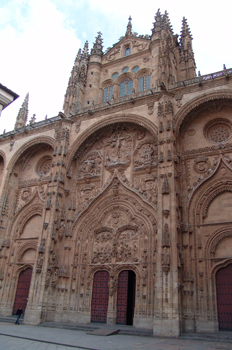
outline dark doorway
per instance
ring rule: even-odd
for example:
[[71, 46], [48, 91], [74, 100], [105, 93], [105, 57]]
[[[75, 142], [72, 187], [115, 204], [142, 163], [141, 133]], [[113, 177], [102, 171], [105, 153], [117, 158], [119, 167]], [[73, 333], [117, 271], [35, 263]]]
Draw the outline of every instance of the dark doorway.
[[24, 314], [27, 304], [30, 286], [32, 273], [32, 268], [27, 268], [27, 269], [21, 272], [18, 279], [18, 283], [16, 293], [14, 305], [13, 310], [13, 314], [15, 314], [18, 308], [21, 306]]
[[135, 301], [135, 274], [134, 272], [129, 270], [125, 270], [120, 273], [118, 278], [118, 282], [117, 305], [117, 316], [116, 323], [118, 324], [133, 325], [133, 321]]
[[227, 331], [232, 331], [232, 264], [231, 264], [226, 267], [219, 270], [216, 275], [217, 300], [219, 330]]
[[106, 323], [107, 319], [108, 302], [109, 296], [109, 289], [108, 285], [109, 279], [109, 273], [106, 271], [99, 271], [94, 274], [93, 288], [92, 296], [91, 317], [91, 322], [95, 322]]

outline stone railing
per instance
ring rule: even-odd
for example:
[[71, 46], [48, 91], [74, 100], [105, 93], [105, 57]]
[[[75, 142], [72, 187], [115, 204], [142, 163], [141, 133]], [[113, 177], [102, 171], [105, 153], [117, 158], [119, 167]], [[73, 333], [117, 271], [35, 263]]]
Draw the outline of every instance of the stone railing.
[[[133, 95], [126, 96], [101, 103], [91, 105], [83, 108], [79, 110], [75, 115], [80, 115], [84, 113], [91, 115], [96, 111], [100, 109], [118, 105], [124, 102], [131, 101], [132, 103], [135, 99], [149, 95], [153, 95], [161, 91], [160, 87], [156, 87], [149, 90], [136, 93], [131, 94]], [[232, 68], [228, 69], [225, 69], [221, 71], [210, 74], [200, 76], [190, 79], [182, 81], [177, 82], [172, 85], [168, 88], [169, 91], [179, 87], [183, 87], [198, 83], [200, 85], [205, 82], [211, 80], [218, 78], [225, 77], [229, 77], [232, 73]], [[31, 124], [28, 125], [19, 129], [4, 133], [0, 135], [0, 139], [10, 136], [12, 137], [17, 134], [24, 132], [28, 132], [34, 129], [57, 121], [63, 119], [59, 114], [58, 116]]]

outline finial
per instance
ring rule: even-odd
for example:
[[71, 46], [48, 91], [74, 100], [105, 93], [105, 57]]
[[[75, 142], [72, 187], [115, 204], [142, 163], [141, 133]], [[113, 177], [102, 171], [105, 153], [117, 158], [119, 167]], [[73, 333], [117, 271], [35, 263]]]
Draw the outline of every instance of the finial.
[[162, 16], [160, 11], [160, 7], [157, 11], [157, 12], [154, 18], [155, 20], [155, 22], [153, 24], [152, 34], [154, 34], [154, 32], [157, 32], [161, 30], [162, 20]]
[[181, 35], [181, 39], [187, 36], [191, 37], [189, 38], [192, 39], [193, 39], [191, 33], [191, 32], [188, 25], [187, 20], [184, 16], [182, 22]]
[[15, 128], [15, 130], [25, 126], [27, 121], [28, 115], [28, 108], [29, 94], [28, 92], [25, 98], [19, 111], [18, 115], [16, 119]]
[[36, 114], [32, 114], [34, 115], [32, 116], [30, 121], [30, 125], [34, 124], [36, 119]]
[[103, 54], [103, 44], [102, 46], [103, 41], [102, 36], [101, 38], [102, 34], [100, 31], [96, 34], [98, 34], [96, 38], [95, 43], [93, 43], [93, 49], [91, 51], [91, 55], [97, 55], [102, 56]]
[[132, 35], [132, 22], [131, 24], [132, 19], [130, 15], [128, 19], [127, 32], [126, 30], [126, 35]]

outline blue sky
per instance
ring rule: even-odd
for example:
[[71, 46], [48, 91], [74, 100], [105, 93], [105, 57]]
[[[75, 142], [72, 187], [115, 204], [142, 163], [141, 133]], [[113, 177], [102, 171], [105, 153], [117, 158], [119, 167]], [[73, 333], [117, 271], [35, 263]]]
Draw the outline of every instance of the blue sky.
[[194, 2], [178, 0], [164, 0], [160, 1], [146, 0], [137, 3], [131, 0], [120, 0], [114, 1], [100, 0], [0, 0], [0, 41], [1, 45], [0, 68], [0, 82], [20, 95], [18, 99], [2, 112], [0, 120], [0, 134], [5, 128], [8, 132], [13, 129], [16, 117], [27, 92], [29, 92], [29, 121], [33, 114], [36, 114], [37, 121], [42, 120], [45, 116], [52, 117], [62, 111], [63, 100], [72, 66], [79, 47], [83, 48], [85, 40], [89, 41], [90, 49], [98, 31], [103, 32], [104, 49], [114, 44], [125, 32], [129, 15], [131, 15], [133, 30], [139, 34], [151, 34], [155, 14], [160, 6], [162, 14], [167, 9], [175, 34], [180, 34], [182, 17], [186, 17], [194, 39], [193, 44], [197, 68], [203, 75], [221, 70], [224, 62], [228, 68], [232, 68], [231, 22], [232, 4], [231, 0], [222, 0], [218, 2], [194, 0]]

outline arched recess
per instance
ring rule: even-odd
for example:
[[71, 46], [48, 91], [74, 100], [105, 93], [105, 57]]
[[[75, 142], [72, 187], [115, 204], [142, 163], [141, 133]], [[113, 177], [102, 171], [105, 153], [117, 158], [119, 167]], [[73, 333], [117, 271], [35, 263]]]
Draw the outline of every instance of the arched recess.
[[[150, 281], [152, 280], [154, 271], [153, 257], [156, 246], [156, 240], [157, 224], [153, 209], [151, 205], [138, 196], [136, 192], [126, 187], [115, 174], [105, 189], [76, 219], [73, 225], [72, 231], [72, 235], [75, 241], [75, 263], [80, 266], [80, 276], [79, 289], [88, 295], [92, 295], [92, 283], [93, 273], [104, 270], [110, 272], [109, 290], [109, 294], [111, 298], [111, 307], [110, 312], [116, 316], [117, 286], [117, 282], [118, 276], [121, 271], [126, 269], [134, 271], [136, 276], [136, 296], [135, 300], [136, 312], [136, 317], [141, 316], [143, 301], [144, 297], [150, 300], [144, 312], [144, 317], [151, 317], [153, 308], [153, 294]], [[87, 297], [83, 307], [83, 298], [82, 301], [83, 311], [90, 312], [90, 307], [89, 300]], [[141, 274], [142, 278], [138, 278]]]
[[40, 137], [36, 137], [28, 141], [17, 150], [12, 157], [7, 167], [8, 172], [11, 173], [13, 167], [21, 155], [26, 151], [33, 146], [41, 144], [46, 144], [53, 148], [54, 150], [55, 143], [55, 139], [51, 137], [47, 136], [44, 136]]
[[[20, 246], [16, 255], [16, 260], [17, 262], [21, 262], [23, 257], [27, 251], [34, 251], [36, 254], [37, 248], [37, 241], [30, 241], [25, 243]], [[34, 261], [30, 261], [30, 263], [34, 263]], [[34, 257], [35, 259], [35, 254]]]
[[133, 114], [121, 114], [107, 117], [97, 122], [85, 130], [80, 136], [72, 145], [69, 150], [67, 154], [67, 168], [69, 169], [71, 163], [75, 157], [75, 155], [80, 147], [88, 138], [106, 127], [112, 126], [113, 127], [119, 125], [123, 125], [130, 124], [135, 124], [135, 127], [145, 129], [149, 131], [154, 139], [155, 143], [158, 143], [158, 132], [157, 128], [153, 122], [142, 116]]
[[215, 101], [220, 100], [224, 102], [222, 103], [231, 103], [232, 99], [232, 94], [231, 90], [225, 90], [218, 90], [211, 93], [205, 93], [193, 99], [189, 102], [184, 105], [178, 112], [176, 115], [176, 125], [175, 132], [177, 137], [179, 136], [181, 127], [185, 119], [190, 117], [193, 116], [194, 118], [194, 113], [197, 108], [201, 106], [203, 106], [212, 101]]
[[[8, 230], [8, 236], [10, 236], [13, 238], [20, 238], [20, 234], [22, 234], [24, 228], [28, 221], [35, 216], [40, 216], [41, 218], [41, 233], [42, 231], [42, 222], [43, 204], [41, 203], [37, 203], [29, 202], [26, 206], [20, 209], [17, 213]], [[33, 237], [33, 236], [34, 235], [30, 236]]]
[[[226, 192], [231, 193], [232, 191], [232, 169], [226, 164], [224, 160], [220, 159], [217, 164], [214, 170], [194, 189], [190, 197], [188, 204], [189, 213], [190, 219], [194, 211], [195, 215], [195, 218], [197, 225], [203, 224], [208, 214], [209, 208], [212, 203], [217, 197]], [[218, 212], [219, 216], [223, 214]], [[223, 178], [221, 177], [223, 173]], [[231, 198], [232, 201], [232, 195]]]

